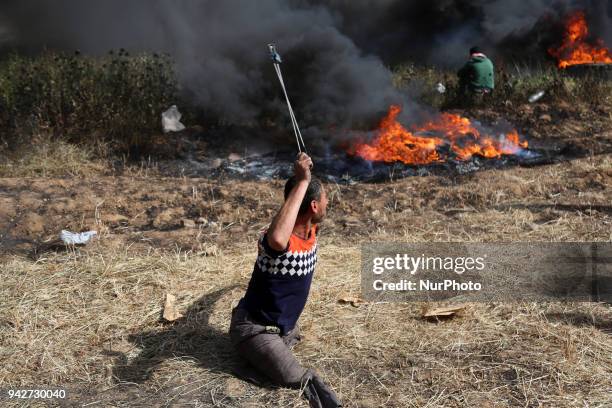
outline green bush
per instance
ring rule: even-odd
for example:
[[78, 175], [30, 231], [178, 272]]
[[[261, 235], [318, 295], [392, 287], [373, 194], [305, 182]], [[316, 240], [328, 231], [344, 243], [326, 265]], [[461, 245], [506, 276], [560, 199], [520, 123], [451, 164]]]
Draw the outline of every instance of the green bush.
[[88, 143], [92, 137], [101, 137], [121, 149], [143, 145], [160, 127], [160, 113], [176, 101], [178, 90], [173, 64], [168, 56], [155, 54], [130, 55], [124, 50], [101, 57], [84, 56], [77, 53], [71, 54], [50, 52], [34, 57], [26, 57], [14, 54], [0, 64], [0, 127], [5, 145], [12, 146], [28, 142], [33, 135], [43, 133], [75, 143]]

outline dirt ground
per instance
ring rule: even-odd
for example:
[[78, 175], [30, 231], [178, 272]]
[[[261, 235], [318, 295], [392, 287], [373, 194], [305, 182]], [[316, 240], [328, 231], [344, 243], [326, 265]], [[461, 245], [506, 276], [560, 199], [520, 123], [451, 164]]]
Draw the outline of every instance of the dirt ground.
[[[0, 388], [46, 386], [66, 387], [69, 398], [48, 403], [52, 406], [196, 406], [253, 407], [308, 406], [296, 390], [260, 388], [237, 379], [230, 373], [237, 362], [226, 335], [231, 308], [242, 296], [252, 269], [258, 235], [280, 206], [283, 181], [263, 182], [182, 177], [97, 175], [85, 178], [0, 178], [0, 324]], [[304, 365], [316, 368], [348, 407], [511, 406], [612, 406], [612, 312], [609, 304], [470, 304], [459, 316], [440, 322], [421, 318], [422, 304], [368, 304], [356, 307], [337, 301], [347, 294], [360, 294], [360, 244], [372, 241], [424, 242], [433, 241], [489, 242], [612, 241], [612, 156], [609, 149], [612, 127], [601, 126], [594, 134], [574, 129], [575, 137], [594, 147], [580, 158], [550, 165], [481, 171], [465, 175], [412, 177], [383, 183], [325, 184], [330, 198], [328, 218], [322, 225], [320, 258], [308, 304], [300, 320], [305, 340], [294, 350]], [[74, 231], [97, 230], [99, 237], [83, 248], [65, 248], [56, 241], [61, 229]], [[170, 324], [160, 320], [165, 294], [175, 294], [182, 318]], [[568, 120], [564, 125], [543, 125], [548, 135], [564, 128], [564, 137], [571, 137], [571, 126], [584, 126]], [[12, 401], [7, 406], [36, 406], [36, 401]]]

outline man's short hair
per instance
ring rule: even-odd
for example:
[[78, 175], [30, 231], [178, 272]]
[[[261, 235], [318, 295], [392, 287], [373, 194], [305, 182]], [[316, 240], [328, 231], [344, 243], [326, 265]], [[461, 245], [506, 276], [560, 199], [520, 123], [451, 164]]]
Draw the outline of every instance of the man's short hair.
[[482, 53], [482, 49], [478, 46], [473, 46], [469, 51], [470, 54]]
[[[321, 198], [322, 185], [320, 180], [312, 176], [303, 200], [300, 206], [299, 213], [297, 213], [301, 215], [307, 212], [310, 207], [310, 203], [314, 200], [318, 202]], [[287, 181], [285, 185], [284, 191], [284, 195], [285, 201], [291, 191], [297, 184], [297, 180], [295, 176], [291, 176]]]

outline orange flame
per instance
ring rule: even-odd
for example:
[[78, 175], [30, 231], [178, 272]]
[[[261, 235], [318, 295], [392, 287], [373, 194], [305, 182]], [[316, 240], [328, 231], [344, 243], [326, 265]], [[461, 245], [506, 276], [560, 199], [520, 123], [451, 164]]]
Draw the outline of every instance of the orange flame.
[[572, 65], [595, 63], [599, 63], [612, 64], [612, 55], [599, 38], [596, 45], [592, 45], [585, 42], [589, 32], [584, 11], [577, 11], [569, 16], [566, 25], [564, 37], [562, 45], [558, 48], [549, 48], [548, 53], [558, 59], [558, 68], [565, 68]]
[[[356, 155], [370, 161], [399, 162], [418, 165], [446, 161], [440, 154], [437, 149], [444, 145], [449, 145], [457, 159], [466, 160], [476, 155], [488, 158], [495, 158], [505, 154], [515, 154], [522, 148], [527, 148], [527, 141], [520, 141], [518, 132], [515, 130], [497, 139], [487, 135], [482, 135], [471, 123], [469, 119], [451, 113], [442, 113], [437, 120], [428, 122], [423, 125], [413, 127], [414, 131], [410, 131], [397, 121], [397, 117], [401, 111], [401, 106], [392, 105], [387, 115], [381, 122], [375, 138], [369, 143], [358, 142], [349, 150], [350, 154]], [[432, 134], [437, 136], [426, 136], [417, 134]]]

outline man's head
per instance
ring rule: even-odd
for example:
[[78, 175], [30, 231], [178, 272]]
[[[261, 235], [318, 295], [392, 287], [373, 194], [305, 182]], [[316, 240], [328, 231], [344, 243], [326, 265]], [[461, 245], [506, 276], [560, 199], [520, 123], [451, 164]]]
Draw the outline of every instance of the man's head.
[[[321, 222], [326, 215], [326, 211], [328, 202], [326, 193], [319, 179], [312, 177], [299, 210], [298, 215], [302, 216], [308, 214], [311, 218], [311, 222], [315, 224]], [[292, 189], [296, 186], [297, 182], [296, 177], [294, 176], [287, 180], [284, 191], [284, 197], [287, 198]]]
[[473, 46], [469, 51], [470, 55], [477, 54], [483, 53], [481, 48], [477, 46]]

